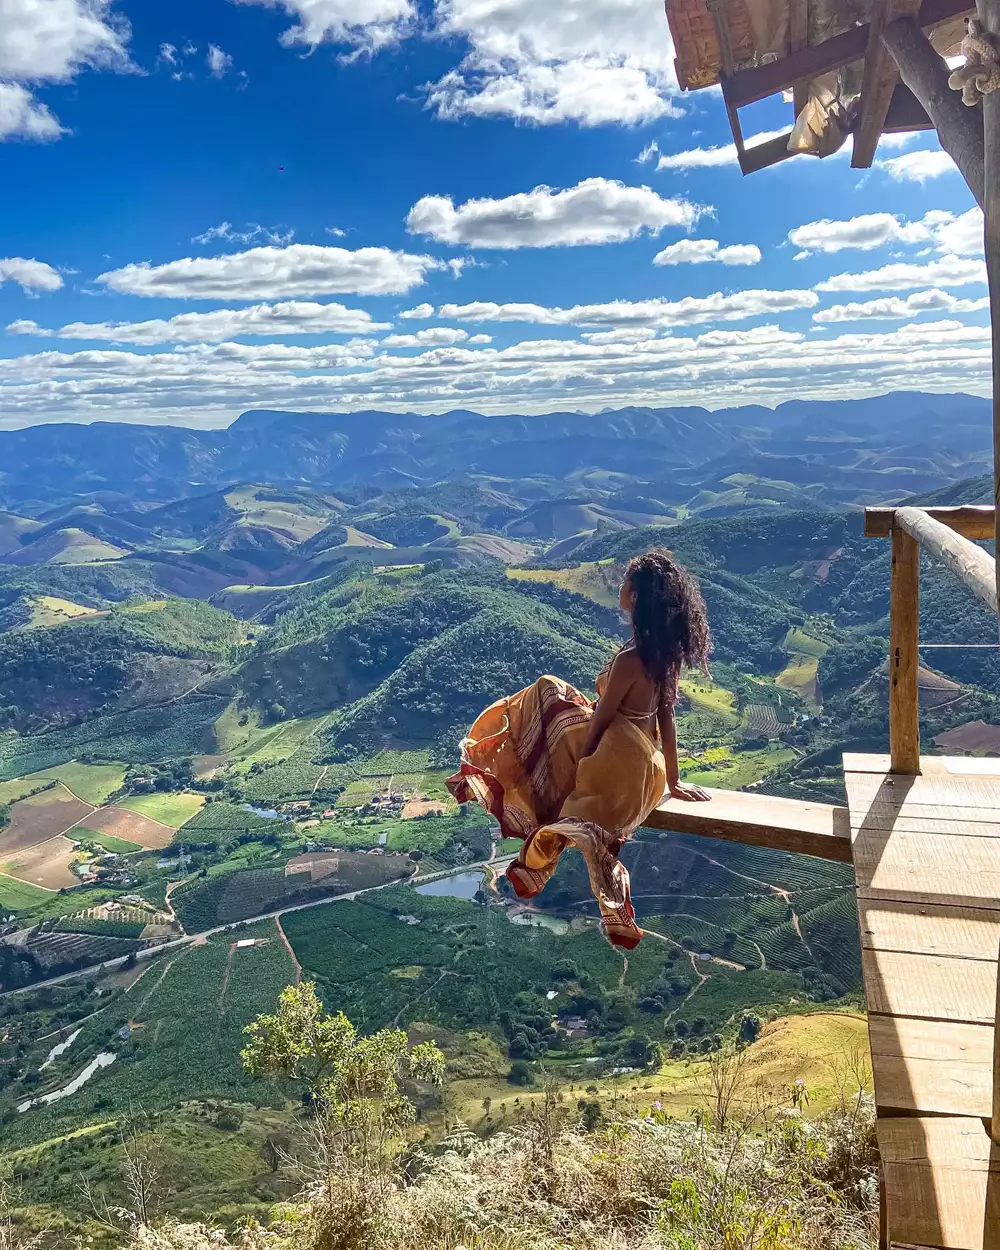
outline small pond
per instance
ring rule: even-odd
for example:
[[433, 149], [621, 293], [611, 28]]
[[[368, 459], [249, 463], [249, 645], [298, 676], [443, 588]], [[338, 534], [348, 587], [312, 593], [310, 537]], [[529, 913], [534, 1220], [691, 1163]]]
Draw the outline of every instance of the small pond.
[[21, 1114], [36, 1105], [49, 1104], [71, 1095], [81, 1088], [98, 1070], [115, 1062], [117, 1056], [112, 1052], [101, 1052], [71, 1081], [61, 1088], [41, 1096], [27, 1100], [18, 1106], [18, 1110]]
[[472, 901], [483, 884], [484, 874], [480, 871], [474, 872], [463, 872], [428, 882], [416, 887], [417, 893], [423, 895], [453, 897]]
[[73, 1032], [64, 1040], [57, 1043], [52, 1047], [46, 1059], [40, 1066], [39, 1071], [43, 1070], [52, 1064], [54, 1060], [70, 1048], [82, 1031], [82, 1028], [78, 1028]]
[[558, 935], [566, 935], [569, 931], [570, 925], [569, 921], [563, 918], [535, 912], [521, 912], [508, 916], [512, 924], [525, 925], [544, 928]]

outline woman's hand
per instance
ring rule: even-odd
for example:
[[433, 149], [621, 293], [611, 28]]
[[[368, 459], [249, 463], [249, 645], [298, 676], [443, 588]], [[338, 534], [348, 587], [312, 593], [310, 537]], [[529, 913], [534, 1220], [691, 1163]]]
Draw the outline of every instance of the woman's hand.
[[698, 802], [711, 800], [711, 796], [706, 790], [699, 786], [677, 781], [669, 789], [670, 796], [681, 800]]

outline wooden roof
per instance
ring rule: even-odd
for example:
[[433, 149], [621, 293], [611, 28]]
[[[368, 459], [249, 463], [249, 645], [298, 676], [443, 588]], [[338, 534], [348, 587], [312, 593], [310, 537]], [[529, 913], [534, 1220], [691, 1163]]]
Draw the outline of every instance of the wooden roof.
[[[788, 149], [792, 124], [821, 80], [848, 106], [854, 122], [854, 167], [870, 167], [880, 134], [932, 128], [930, 120], [911, 92], [901, 83], [894, 62], [880, 40], [884, 25], [900, 16], [914, 16], [942, 56], [957, 54], [964, 32], [964, 16], [975, 11], [969, 0], [870, 0], [665, 0], [666, 13], [674, 44], [677, 78], [685, 91], [721, 84], [743, 173], [749, 173], [795, 154]], [[793, 107], [788, 134], [753, 147], [745, 148], [738, 113], [739, 108], [777, 93], [790, 93]]]

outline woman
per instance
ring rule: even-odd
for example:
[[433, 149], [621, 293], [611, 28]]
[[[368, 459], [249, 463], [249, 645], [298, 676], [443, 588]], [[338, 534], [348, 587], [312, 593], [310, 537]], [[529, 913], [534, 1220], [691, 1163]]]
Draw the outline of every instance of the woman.
[[661, 801], [666, 790], [675, 798], [703, 802], [710, 797], [703, 789], [680, 782], [674, 716], [681, 664], [706, 666], [711, 643], [704, 602], [695, 578], [665, 551], [653, 550], [630, 561], [621, 587], [620, 606], [631, 618], [632, 636], [597, 677], [598, 702], [594, 704], [569, 684], [553, 676], [542, 676], [531, 686], [492, 705], [479, 716], [462, 745], [462, 767], [447, 783], [459, 803], [476, 799], [499, 821], [503, 835], [523, 840], [522, 850], [506, 872], [519, 898], [531, 898], [538, 894], [555, 871], [561, 852], [572, 844], [585, 856], [593, 892], [601, 908], [603, 932], [613, 944], [632, 950], [643, 935], [632, 908], [628, 873], [617, 857], [622, 844]]

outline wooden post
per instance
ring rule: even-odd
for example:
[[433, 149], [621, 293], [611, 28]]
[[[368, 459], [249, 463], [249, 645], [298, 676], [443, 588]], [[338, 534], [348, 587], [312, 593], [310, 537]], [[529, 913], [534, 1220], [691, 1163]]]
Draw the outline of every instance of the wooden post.
[[893, 772], [909, 775], [919, 775], [918, 665], [919, 589], [919, 544], [904, 530], [895, 526], [892, 531], [892, 566], [890, 596], [890, 648], [889, 663], [890, 695], [889, 718], [891, 766]]
[[[916, 21], [910, 17], [900, 17], [888, 24], [882, 32], [882, 40], [896, 62], [902, 79], [923, 107], [936, 128], [942, 148], [951, 155], [979, 204], [984, 204], [984, 158], [982, 112], [980, 107], [970, 108], [963, 105], [961, 93], [950, 90], [947, 80], [949, 72], [946, 64], [934, 49]], [[994, 6], [998, 0], [984, 0]]]
[[[985, 96], [983, 102], [984, 156], [984, 196], [982, 202], [985, 219], [985, 253], [988, 277], [992, 328], [993, 432], [994, 462], [994, 503], [1000, 502], [1000, 95], [995, 92]], [[1000, 35], [1000, 0], [977, 0], [978, 15], [986, 30], [994, 36], [994, 43]], [[997, 588], [1000, 593], [1000, 545], [996, 557], [996, 572]]]

